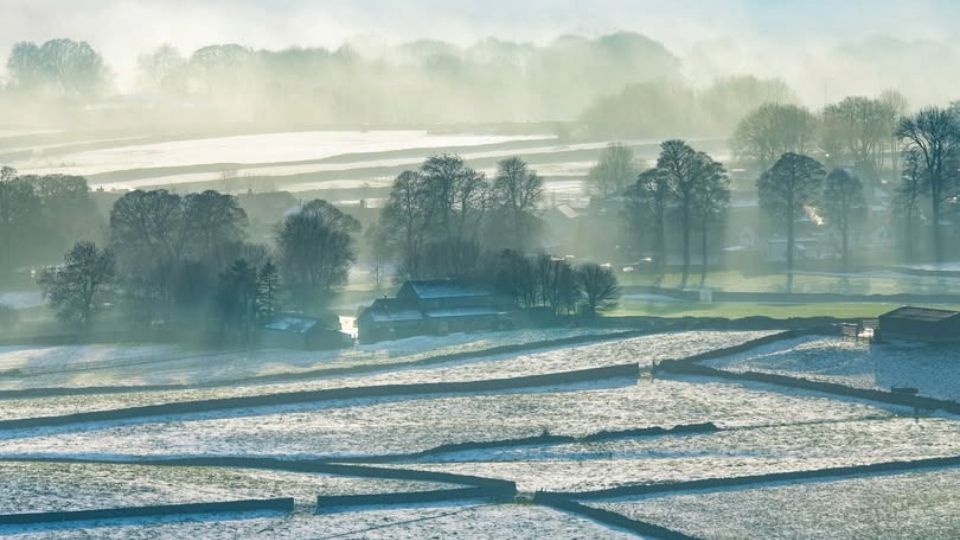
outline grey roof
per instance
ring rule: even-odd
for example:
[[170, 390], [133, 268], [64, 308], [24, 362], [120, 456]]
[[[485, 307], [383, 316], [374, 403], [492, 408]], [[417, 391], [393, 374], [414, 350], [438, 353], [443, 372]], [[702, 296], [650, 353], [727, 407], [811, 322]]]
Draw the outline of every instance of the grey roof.
[[321, 322], [317, 319], [304, 317], [288, 316], [283, 316], [263, 327], [267, 329], [274, 330], [297, 333], [305, 333], [316, 326]]
[[431, 280], [429, 281], [412, 281], [406, 282], [410, 287], [418, 298], [423, 299], [458, 298], [469, 297], [476, 297], [491, 296], [492, 292], [483, 288], [470, 285], [459, 281], [451, 280]]
[[450, 318], [461, 317], [482, 316], [497, 315], [500, 311], [492, 308], [482, 307], [468, 307], [466, 308], [455, 308], [431, 310], [426, 312], [426, 316], [430, 318]]
[[424, 317], [420, 311], [416, 310], [387, 311], [375, 310], [370, 310], [369, 314], [372, 320], [376, 322], [392, 322], [409, 321], [422, 320]]
[[936, 322], [952, 318], [960, 314], [960, 312], [948, 310], [910, 306], [906, 306], [897, 309], [880, 316], [886, 319], [906, 319], [929, 322]]

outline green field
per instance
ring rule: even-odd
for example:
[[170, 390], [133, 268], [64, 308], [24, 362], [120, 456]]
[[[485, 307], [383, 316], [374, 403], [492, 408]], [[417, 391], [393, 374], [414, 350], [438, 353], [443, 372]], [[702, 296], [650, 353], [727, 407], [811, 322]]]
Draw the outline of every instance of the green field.
[[[826, 274], [807, 274], [799, 273], [794, 275], [793, 292], [800, 293], [873, 294], [889, 295], [894, 294], [929, 294], [960, 293], [960, 280], [933, 276], [914, 276], [893, 274], [887, 275], [870, 275], [850, 274], [845, 277]], [[738, 271], [709, 272], [704, 286], [716, 290], [735, 292], [786, 292], [786, 278], [784, 274], [745, 275]], [[618, 275], [621, 285], [626, 286], [657, 286], [665, 288], [680, 288], [683, 277], [678, 273], [669, 273], [661, 276], [641, 273], [626, 273]], [[686, 286], [696, 288], [700, 286], [700, 276], [698, 272], [692, 272]]]
[[[754, 316], [765, 316], [780, 319], [786, 319], [796, 317], [814, 317], [823, 316], [844, 319], [854, 319], [873, 318], [901, 306], [897, 304], [875, 303], [831, 303], [785, 304], [727, 303], [706, 304], [681, 302], [654, 302], [638, 300], [622, 300], [616, 310], [605, 314], [610, 317], [621, 316], [694, 317], [721, 317], [733, 319]], [[960, 309], [960, 306], [940, 306], [949, 309]]]

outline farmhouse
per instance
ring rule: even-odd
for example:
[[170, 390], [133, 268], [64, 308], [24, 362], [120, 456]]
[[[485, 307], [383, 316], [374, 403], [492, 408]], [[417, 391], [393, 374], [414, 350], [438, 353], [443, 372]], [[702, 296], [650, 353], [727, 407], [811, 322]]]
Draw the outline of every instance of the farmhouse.
[[881, 339], [899, 339], [930, 342], [949, 342], [960, 341], [960, 312], [948, 310], [908, 306], [900, 308], [879, 316], [879, 332]]
[[260, 345], [269, 348], [282, 348], [311, 350], [347, 348], [353, 344], [352, 338], [322, 319], [295, 314], [279, 315], [270, 323], [263, 326], [260, 333]]
[[369, 307], [363, 310], [356, 321], [360, 343], [370, 343], [419, 335], [441, 335], [453, 332], [487, 330], [512, 325], [511, 315], [517, 310], [512, 300], [486, 287], [461, 280], [448, 279], [444, 280], [408, 281], [400, 289], [395, 298], [378, 299]]

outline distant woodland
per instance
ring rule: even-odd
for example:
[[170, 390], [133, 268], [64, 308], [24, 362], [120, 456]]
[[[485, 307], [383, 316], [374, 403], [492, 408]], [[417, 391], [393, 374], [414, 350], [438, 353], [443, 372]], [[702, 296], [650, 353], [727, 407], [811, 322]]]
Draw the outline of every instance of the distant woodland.
[[[552, 123], [561, 136], [665, 137], [728, 134], [745, 114], [765, 102], [798, 103], [797, 93], [782, 80], [758, 78], [749, 74], [712, 76], [706, 84], [691, 85], [689, 67], [661, 44], [640, 34], [621, 32], [592, 39], [568, 34], [544, 45], [487, 39], [464, 48], [440, 41], [423, 40], [392, 46], [345, 45], [337, 49], [293, 48], [278, 51], [256, 50], [236, 44], [213, 44], [188, 53], [167, 45], [139, 56], [134, 87], [119, 94], [114, 73], [98, 51], [85, 42], [59, 38], [42, 43], [18, 43], [9, 51], [0, 99], [0, 107], [7, 122], [23, 124], [62, 124], [68, 120], [94, 126], [158, 126], [194, 122], [263, 127], [334, 126], [418, 127], [441, 124]], [[831, 69], [864, 64], [882, 70], [884, 59], [896, 57], [908, 66], [908, 43], [884, 43], [884, 57], [869, 56], [869, 51], [849, 47], [840, 51]], [[868, 81], [850, 76], [850, 85]], [[904, 75], [904, 86], [916, 80]]]

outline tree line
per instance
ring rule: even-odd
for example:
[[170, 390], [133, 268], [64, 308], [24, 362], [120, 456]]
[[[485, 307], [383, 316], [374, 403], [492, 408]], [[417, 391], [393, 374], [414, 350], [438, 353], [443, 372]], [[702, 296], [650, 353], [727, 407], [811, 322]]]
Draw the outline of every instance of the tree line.
[[[248, 220], [236, 197], [211, 190], [183, 195], [161, 190], [134, 190], [119, 197], [110, 208], [109, 218], [100, 235], [71, 230], [71, 247], [61, 249], [63, 264], [40, 268], [36, 280], [59, 318], [87, 331], [94, 320], [107, 307], [117, 311], [131, 331], [160, 326], [173, 332], [193, 333], [223, 342], [248, 343], [255, 327], [285, 309], [317, 313], [327, 306], [338, 288], [346, 283], [348, 270], [356, 258], [356, 238], [360, 223], [324, 200], [313, 200], [290, 210], [276, 225], [272, 244], [251, 243], [245, 238]], [[49, 252], [62, 246], [43, 235], [53, 226], [75, 227], [79, 217], [93, 218], [98, 212], [88, 207], [89, 189], [84, 178], [20, 176], [7, 167], [0, 185], [0, 239], [9, 242], [0, 247], [8, 270], [25, 239], [45, 244], [45, 260], [52, 260]], [[67, 209], [64, 214], [21, 212], [23, 201], [34, 201], [35, 208]], [[71, 204], [59, 202], [63, 184], [73, 188]], [[44, 185], [61, 188], [43, 190]]]

